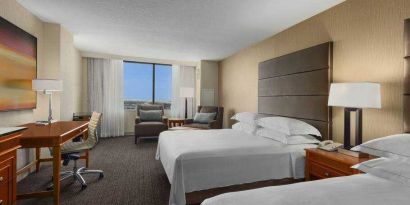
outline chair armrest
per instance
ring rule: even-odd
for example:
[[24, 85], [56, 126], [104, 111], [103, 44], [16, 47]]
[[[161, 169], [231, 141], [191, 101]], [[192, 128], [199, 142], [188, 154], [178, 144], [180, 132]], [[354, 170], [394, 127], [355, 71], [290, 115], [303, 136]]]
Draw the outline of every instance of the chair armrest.
[[168, 126], [168, 118], [163, 116], [162, 118], [162, 122]]
[[220, 129], [218, 125], [217, 120], [213, 120], [208, 123], [208, 124], [211, 129]]
[[135, 124], [137, 124], [141, 123], [140, 117], [138, 115], [135, 119]]
[[184, 124], [192, 124], [193, 123], [193, 119], [185, 119]]

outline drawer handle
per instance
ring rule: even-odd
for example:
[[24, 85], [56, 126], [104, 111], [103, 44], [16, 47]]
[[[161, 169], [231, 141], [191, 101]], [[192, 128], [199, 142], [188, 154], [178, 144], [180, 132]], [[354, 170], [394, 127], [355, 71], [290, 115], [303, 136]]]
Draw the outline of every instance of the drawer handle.
[[3, 200], [0, 199], [0, 205], [4, 204], [3, 203]]
[[329, 175], [329, 173], [325, 172], [324, 175], [328, 177]]
[[[3, 177], [0, 177], [0, 182], [2, 182], [5, 179]], [[0, 204], [1, 205], [1, 203]], [[0, 202], [1, 202], [1, 201]]]

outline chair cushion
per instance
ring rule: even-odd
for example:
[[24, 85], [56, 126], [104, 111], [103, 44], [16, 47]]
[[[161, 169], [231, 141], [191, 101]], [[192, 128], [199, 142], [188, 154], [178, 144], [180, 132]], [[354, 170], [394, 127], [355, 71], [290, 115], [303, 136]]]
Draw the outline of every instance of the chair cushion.
[[193, 123], [194, 121], [194, 123], [207, 124], [211, 121], [215, 119], [216, 113], [196, 113], [194, 117]]
[[160, 110], [140, 110], [140, 119], [142, 122], [155, 121], [159, 122], [162, 121], [162, 111]]
[[138, 136], [158, 136], [161, 132], [166, 130], [168, 129], [167, 125], [161, 122], [142, 122], [135, 125], [135, 135]]

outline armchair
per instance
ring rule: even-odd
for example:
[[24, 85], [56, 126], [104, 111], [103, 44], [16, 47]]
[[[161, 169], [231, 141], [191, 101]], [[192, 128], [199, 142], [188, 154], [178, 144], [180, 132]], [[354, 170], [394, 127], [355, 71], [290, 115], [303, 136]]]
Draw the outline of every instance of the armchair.
[[214, 120], [213, 120], [206, 124], [196, 123], [192, 120], [194, 119], [189, 119], [185, 120], [185, 124], [182, 126], [187, 127], [188, 127], [204, 129], [222, 129], [223, 117], [224, 108], [223, 107], [211, 106], [198, 106], [197, 111], [199, 113], [217, 113]]
[[[168, 128], [168, 119], [162, 115], [164, 115], [164, 109], [162, 105], [150, 104], [143, 104], [137, 106], [137, 115], [138, 115], [135, 120], [135, 125], [134, 129], [135, 133], [135, 144], [137, 144], [141, 138], [146, 137], [158, 137], [159, 135], [162, 131], [166, 131]], [[161, 112], [162, 119], [160, 120], [145, 120], [140, 118], [142, 109], [144, 111], [156, 110], [160, 110]]]

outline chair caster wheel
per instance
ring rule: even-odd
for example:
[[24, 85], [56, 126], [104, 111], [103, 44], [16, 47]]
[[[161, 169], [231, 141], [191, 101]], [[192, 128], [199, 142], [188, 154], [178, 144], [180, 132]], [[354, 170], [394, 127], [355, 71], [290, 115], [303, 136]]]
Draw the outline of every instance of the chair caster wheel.
[[85, 190], [87, 187], [87, 185], [82, 185], [81, 188], [81, 190]]
[[99, 174], [99, 179], [100, 179], [104, 178], [104, 174], [102, 173]]

